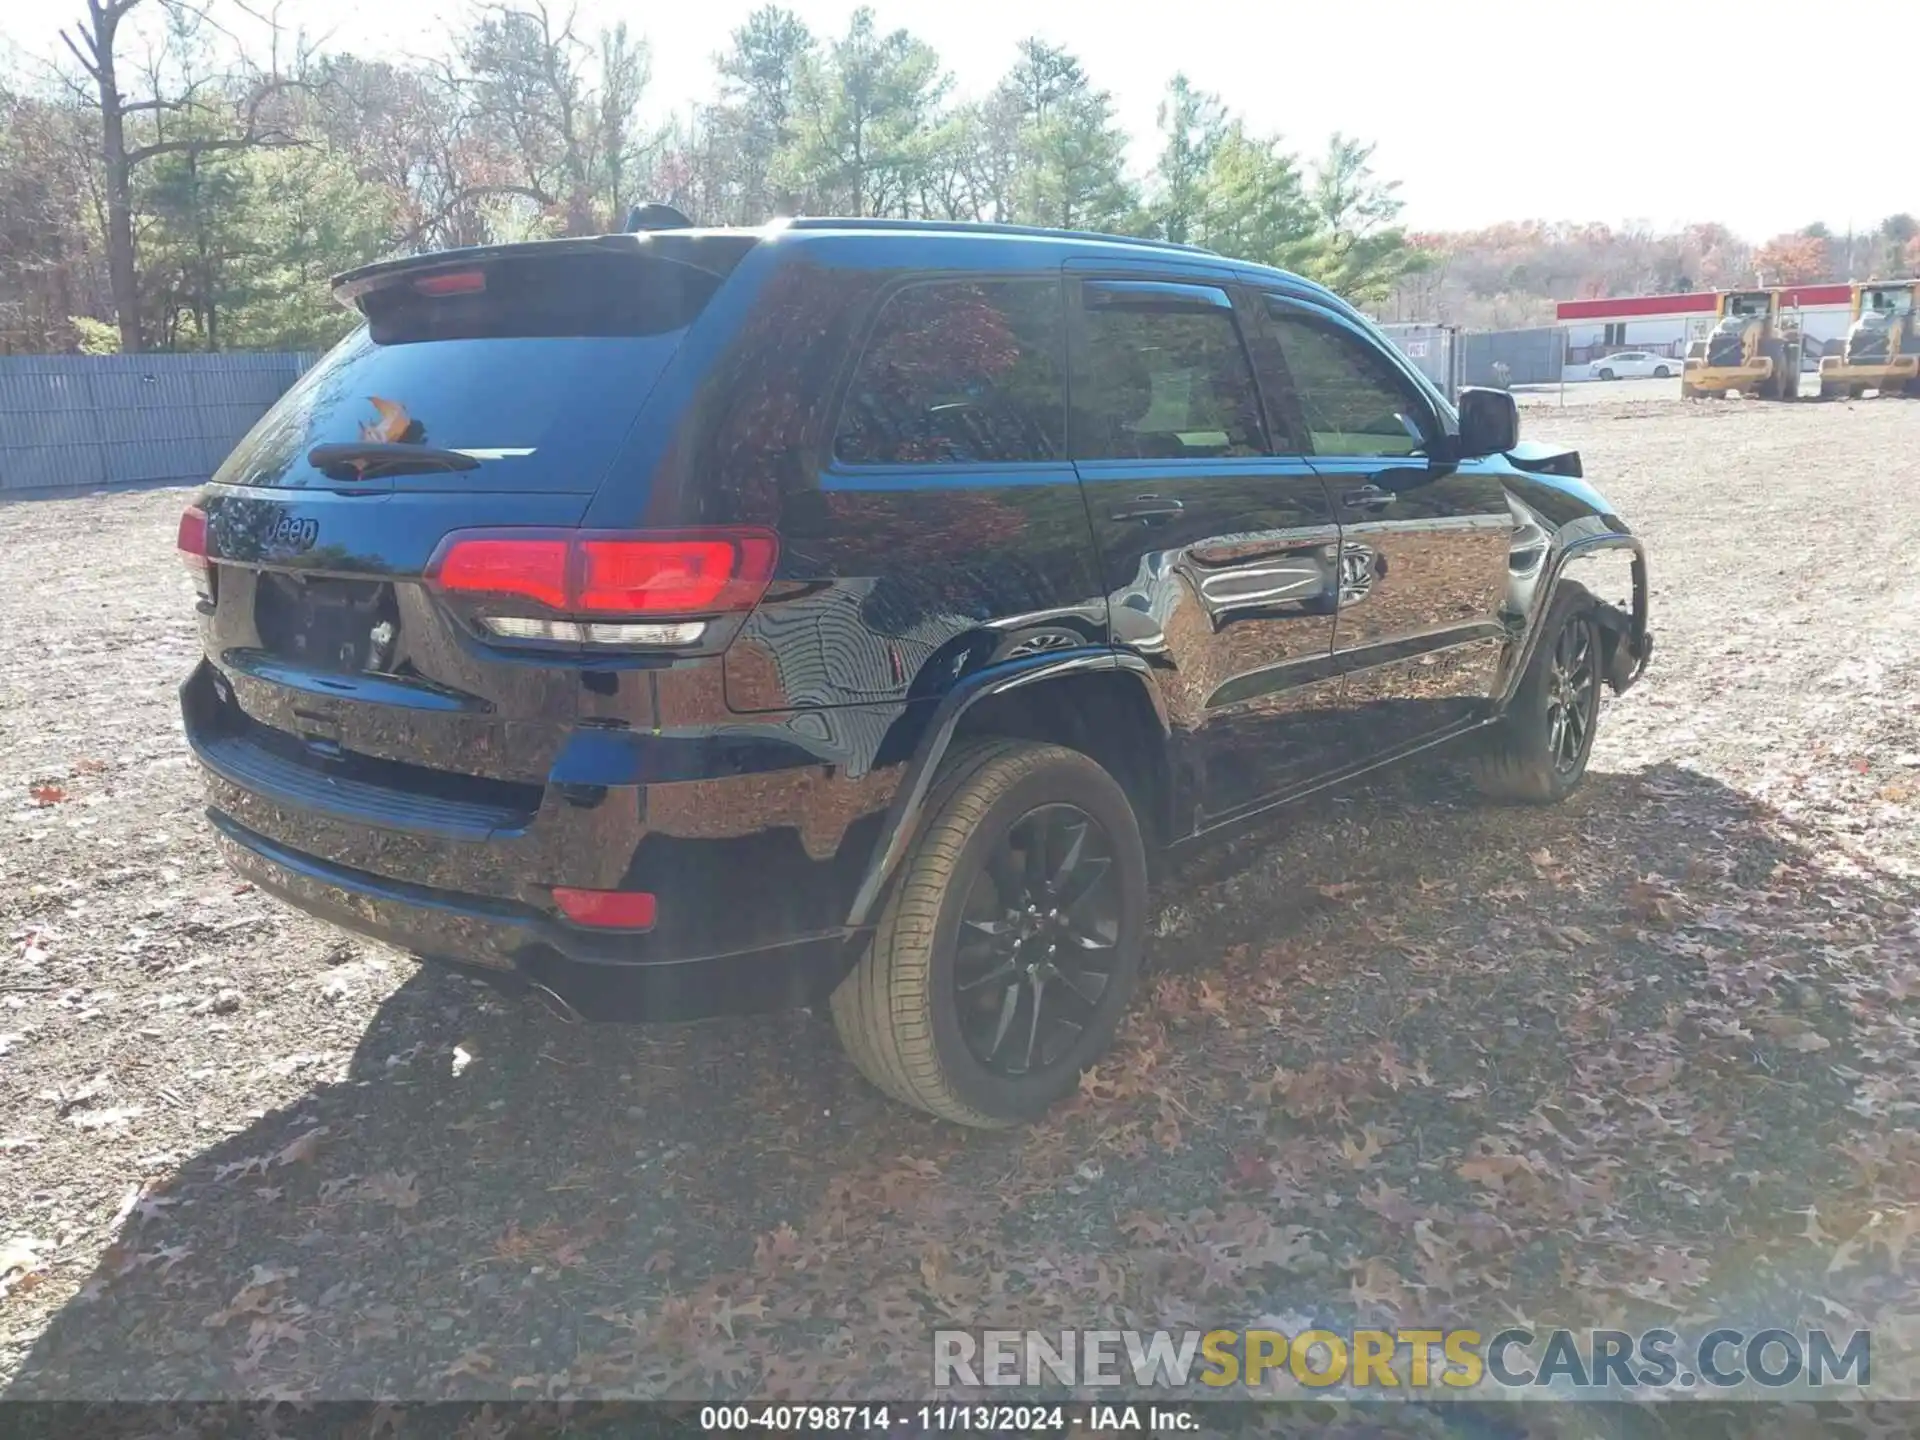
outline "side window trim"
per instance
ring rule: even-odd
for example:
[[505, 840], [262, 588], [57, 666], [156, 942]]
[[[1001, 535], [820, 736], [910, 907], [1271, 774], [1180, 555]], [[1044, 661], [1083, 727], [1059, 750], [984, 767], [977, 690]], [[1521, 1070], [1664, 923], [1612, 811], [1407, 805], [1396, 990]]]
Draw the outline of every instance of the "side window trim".
[[[1328, 325], [1382, 362], [1407, 401], [1412, 402], [1426, 419], [1428, 449], [1455, 429], [1444, 406], [1436, 404], [1419, 374], [1392, 344], [1379, 342], [1340, 315], [1304, 297], [1268, 288], [1259, 292], [1262, 321], [1271, 330], [1276, 306], [1304, 319]], [[1285, 347], [1275, 334], [1274, 342], [1282, 357], [1281, 362], [1293, 403], [1298, 406], [1298, 390], [1285, 366]], [[1313, 453], [1310, 426], [1303, 429], [1303, 441]]]
[[1096, 279], [1083, 280], [1082, 295], [1101, 303], [1124, 303], [1130, 308], [1153, 308], [1161, 304], [1171, 308], [1199, 307], [1232, 311], [1232, 303], [1224, 287], [1191, 281]]
[[1312, 455], [1311, 433], [1281, 347], [1269, 317], [1263, 292], [1237, 284], [1234, 289], [1235, 310], [1254, 370], [1254, 376], [1267, 427], [1269, 456], [1279, 458], [1299, 458]]
[[1071, 384], [1069, 374], [1071, 320], [1066, 311], [1068, 298], [1066, 281], [1059, 267], [1039, 270], [954, 271], [906, 276], [872, 291], [833, 381], [824, 420], [816, 419], [814, 470], [818, 473], [880, 477], [925, 472], [928, 462], [872, 462], [844, 460], [837, 455], [840, 433], [850, 395], [893, 300], [905, 291], [945, 284], [1045, 284], [1053, 287], [1060, 308], [1054, 336], [1056, 372], [1060, 378], [1060, 430], [1063, 454], [1052, 460], [1006, 461], [937, 461], [942, 474], [1070, 469]]
[[1235, 301], [1235, 280], [1211, 271], [1183, 271], [1171, 268], [1153, 273], [1132, 266], [1110, 269], [1086, 261], [1068, 261], [1062, 271], [1067, 285], [1065, 299], [1066, 453], [1071, 463], [1140, 463], [1108, 459], [1078, 458], [1077, 393], [1088, 383], [1091, 334], [1087, 321], [1089, 313], [1103, 307], [1087, 303], [1092, 295], [1104, 294], [1133, 301], [1127, 308], [1156, 309], [1155, 299], [1167, 309], [1224, 313], [1232, 325], [1263, 432], [1260, 454], [1251, 456], [1183, 457], [1153, 461], [1157, 465], [1179, 465], [1216, 470], [1223, 466], [1266, 463], [1274, 457], [1272, 422], [1260, 385], [1248, 316]]

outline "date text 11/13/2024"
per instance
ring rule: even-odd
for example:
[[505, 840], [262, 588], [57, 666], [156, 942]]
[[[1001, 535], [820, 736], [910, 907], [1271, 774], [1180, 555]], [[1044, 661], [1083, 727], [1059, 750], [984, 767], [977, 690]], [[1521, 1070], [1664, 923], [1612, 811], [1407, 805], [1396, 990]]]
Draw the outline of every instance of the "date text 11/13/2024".
[[809, 1432], [907, 1436], [959, 1433], [1011, 1436], [1065, 1434], [1077, 1427], [1103, 1432], [1125, 1430], [1169, 1434], [1198, 1431], [1199, 1418], [1183, 1408], [1154, 1405], [1101, 1404], [1073, 1406], [1045, 1405], [726, 1405], [701, 1407], [699, 1428], [707, 1434]]

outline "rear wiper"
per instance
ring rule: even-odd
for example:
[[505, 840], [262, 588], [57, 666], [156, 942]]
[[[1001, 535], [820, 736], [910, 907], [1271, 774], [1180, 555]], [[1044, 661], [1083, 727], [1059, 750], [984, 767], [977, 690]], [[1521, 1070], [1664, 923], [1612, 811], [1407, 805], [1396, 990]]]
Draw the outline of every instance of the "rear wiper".
[[461, 451], [413, 444], [362, 441], [316, 445], [307, 454], [308, 463], [331, 478], [343, 479], [438, 470], [464, 471], [479, 468], [480, 460]]

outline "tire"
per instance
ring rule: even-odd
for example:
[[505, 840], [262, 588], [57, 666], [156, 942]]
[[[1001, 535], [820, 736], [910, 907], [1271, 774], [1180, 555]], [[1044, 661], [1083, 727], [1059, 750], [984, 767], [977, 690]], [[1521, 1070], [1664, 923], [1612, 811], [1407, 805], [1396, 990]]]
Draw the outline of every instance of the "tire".
[[1653, 369], [1653, 378], [1662, 379], [1670, 378], [1670, 371], [1668, 367], [1660, 364]]
[[[1564, 800], [1584, 779], [1598, 719], [1603, 677], [1601, 638], [1589, 592], [1575, 582], [1559, 585], [1529, 668], [1505, 715], [1492, 729], [1481, 748], [1468, 758], [1474, 784], [1490, 799], [1507, 803], [1554, 804]], [[1587, 680], [1577, 697], [1582, 727], [1576, 740], [1566, 749], [1553, 721], [1556, 661], [1565, 662], [1578, 654], [1583, 637]]]
[[1603, 368], [1599, 373], [1599, 378], [1604, 381], [1611, 381], [1615, 379], [1615, 372], [1610, 368]]
[[[1081, 1072], [1107, 1049], [1138, 981], [1147, 921], [1146, 861], [1139, 823], [1123, 789], [1102, 767], [1074, 750], [1025, 740], [984, 739], [965, 742], [948, 756], [927, 799], [920, 835], [903, 864], [868, 951], [831, 996], [831, 1014], [845, 1050], [865, 1078], [893, 1098], [959, 1125], [999, 1129], [1036, 1119], [1077, 1088]], [[1073, 850], [1074, 814], [1089, 822], [1079, 849], [1082, 880], [1101, 847], [1108, 854], [1063, 925], [1021, 908], [1021, 863], [1041, 851], [1049, 873]], [[1106, 972], [1069, 965], [1034, 982], [1026, 965], [1052, 965], [1054, 944]], [[1053, 1014], [1078, 1023], [1077, 1033], [1032, 1010], [1036, 988]], [[963, 998], [962, 985], [980, 997], [977, 1004]]]

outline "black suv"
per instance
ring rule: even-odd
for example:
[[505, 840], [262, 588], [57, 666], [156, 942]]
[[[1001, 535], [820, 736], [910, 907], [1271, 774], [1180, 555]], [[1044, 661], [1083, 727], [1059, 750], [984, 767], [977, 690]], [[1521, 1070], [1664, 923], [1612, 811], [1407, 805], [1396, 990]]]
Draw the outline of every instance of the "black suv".
[[1396, 759], [1461, 739], [1486, 788], [1510, 799], [1557, 801], [1583, 776], [1604, 685], [1631, 685], [1650, 656], [1643, 550], [1566, 451], [1520, 444], [1510, 396], [1468, 389], [1455, 409], [1349, 305], [1301, 278], [1183, 246], [1010, 227], [810, 218], [753, 230], [681, 228], [433, 254], [369, 266], [334, 281], [366, 322], [298, 383], [245, 439], [182, 518], [179, 543], [196, 578], [206, 657], [182, 688], [187, 735], [211, 785], [209, 818], [233, 864], [263, 888], [316, 915], [591, 1018], [662, 1019], [825, 1002], [860, 1071], [896, 1098], [968, 1125], [1010, 1124], [1040, 1114], [1109, 1043], [1142, 964], [1150, 857]]

